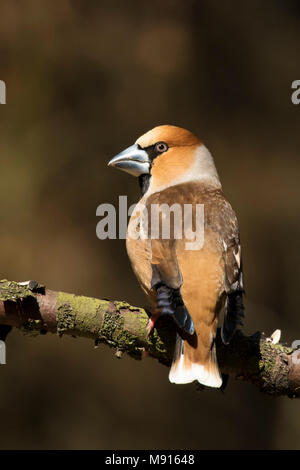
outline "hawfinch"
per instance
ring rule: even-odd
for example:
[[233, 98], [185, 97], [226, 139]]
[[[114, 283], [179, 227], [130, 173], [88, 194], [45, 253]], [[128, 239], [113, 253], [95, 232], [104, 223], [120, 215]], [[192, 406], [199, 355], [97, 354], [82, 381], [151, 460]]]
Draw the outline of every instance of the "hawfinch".
[[[223, 318], [221, 336], [224, 343], [228, 344], [244, 315], [241, 252], [238, 224], [234, 211], [224, 196], [214, 161], [209, 151], [194, 134], [182, 128], [169, 125], [163, 125], [154, 128], [139, 138], [136, 143], [113, 158], [109, 164], [139, 178], [142, 196], [131, 216], [128, 227], [126, 247], [134, 272], [153, 309], [153, 315], [148, 326], [152, 327], [158, 315], [169, 315], [176, 323], [178, 333], [173, 361], [169, 374], [169, 381], [180, 385], [196, 381], [208, 387], [221, 387], [222, 381], [217, 362], [215, 341], [219, 316]], [[169, 230], [162, 230], [165, 217], [169, 215]], [[197, 243], [191, 243], [192, 236], [200, 235]], [[191, 207], [188, 218], [185, 210]], [[182, 218], [178, 223], [178, 212]], [[154, 219], [157, 225], [153, 230]], [[161, 207], [169, 209], [164, 212]]]

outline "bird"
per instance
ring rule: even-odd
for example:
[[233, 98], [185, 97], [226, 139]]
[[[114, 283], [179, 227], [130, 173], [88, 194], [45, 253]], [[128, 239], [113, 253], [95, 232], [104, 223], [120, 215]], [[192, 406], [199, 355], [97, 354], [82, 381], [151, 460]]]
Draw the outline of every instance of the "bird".
[[[216, 345], [217, 327], [221, 324], [221, 337], [224, 344], [229, 344], [237, 328], [243, 324], [244, 311], [243, 298], [244, 291], [240, 236], [236, 214], [225, 197], [212, 155], [202, 141], [192, 132], [180, 127], [171, 125], [159, 125], [138, 138], [135, 143], [111, 159], [108, 165], [126, 172], [138, 178], [141, 192], [141, 197], [130, 218], [127, 230], [126, 248], [134, 272], [152, 308], [152, 314], [147, 327], [149, 335], [160, 315], [166, 315], [174, 320], [177, 332], [174, 355], [169, 374], [169, 382], [177, 384], [187, 384], [195, 381], [207, 387], [218, 388], [222, 387], [222, 376], [217, 362]], [[166, 215], [158, 212], [161, 206], [169, 208], [170, 224], [169, 236], [163, 237], [161, 233], [163, 221]], [[186, 206], [192, 207], [192, 218], [184, 215], [179, 223], [172, 219], [170, 209], [180, 208], [183, 215]], [[202, 232], [203, 238], [194, 249], [190, 249], [191, 234], [197, 235], [197, 230]], [[203, 208], [202, 227], [195, 227], [196, 207]], [[153, 220], [159, 221], [153, 235]], [[187, 230], [183, 232], [182, 227], [186, 222]]]

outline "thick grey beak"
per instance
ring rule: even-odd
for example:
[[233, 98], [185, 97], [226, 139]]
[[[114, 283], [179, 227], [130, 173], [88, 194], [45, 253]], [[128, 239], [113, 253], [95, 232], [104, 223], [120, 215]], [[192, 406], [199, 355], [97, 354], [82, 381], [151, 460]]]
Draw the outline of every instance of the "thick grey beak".
[[108, 165], [119, 169], [124, 171], [134, 176], [138, 176], [142, 174], [148, 174], [150, 170], [150, 164], [147, 152], [139, 147], [136, 143], [123, 151], [117, 155], [109, 161]]

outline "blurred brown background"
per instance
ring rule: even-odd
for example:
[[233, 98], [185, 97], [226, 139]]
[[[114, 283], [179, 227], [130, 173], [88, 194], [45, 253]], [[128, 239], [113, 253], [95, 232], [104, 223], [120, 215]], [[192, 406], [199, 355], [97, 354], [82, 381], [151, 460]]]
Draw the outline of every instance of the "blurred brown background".
[[[0, 105], [0, 221], [0, 243], [1, 277], [15, 280], [37, 279], [52, 289], [129, 301], [144, 306], [145, 300], [130, 268], [123, 241], [101, 241], [96, 238], [96, 207], [103, 202], [117, 203], [119, 195], [128, 195], [130, 204], [138, 200], [139, 190], [137, 181], [129, 175], [107, 168], [107, 161], [116, 153], [133, 143], [138, 136], [156, 125], [168, 123], [185, 127], [199, 134], [214, 155], [225, 193], [238, 214], [242, 238], [247, 296], [245, 332], [283, 330], [283, 341], [289, 344], [300, 336], [299, 297], [300, 252], [299, 248], [300, 108], [291, 103], [291, 82], [299, 77], [300, 10], [298, 1], [273, 0], [269, 1], [159, 0], [62, 0], [54, 2], [35, 0], [2, 0], [0, 7], [0, 78], [7, 84], [7, 105]], [[128, 358], [118, 361], [105, 345], [96, 350], [88, 340], [49, 335], [31, 339], [14, 330], [7, 340], [7, 365], [0, 368], [0, 445], [1, 449], [64, 448], [68, 449], [197, 448], [269, 448], [300, 448], [300, 402], [264, 396], [253, 386], [231, 379], [226, 392], [197, 392], [194, 385], [175, 386], [168, 383], [168, 370], [151, 359], [138, 362]]]

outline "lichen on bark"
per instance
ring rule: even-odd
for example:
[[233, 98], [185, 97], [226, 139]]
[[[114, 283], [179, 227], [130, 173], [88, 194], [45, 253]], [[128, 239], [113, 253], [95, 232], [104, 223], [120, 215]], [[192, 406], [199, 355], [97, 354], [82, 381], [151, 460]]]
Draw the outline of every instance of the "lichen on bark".
[[[142, 357], [144, 351], [162, 363], [171, 365], [176, 336], [176, 328], [171, 319], [165, 316], [160, 318], [151, 334], [147, 336], [146, 329], [149, 316], [145, 309], [133, 306], [123, 301], [112, 301], [47, 290], [35, 281], [20, 283], [3, 280], [0, 283], [0, 325], [15, 326], [30, 335], [49, 331], [56, 332], [61, 336], [65, 334], [90, 338], [97, 343], [102, 342], [117, 349], [119, 358], [122, 351], [137, 359]], [[220, 335], [217, 336], [217, 351], [218, 361], [222, 372], [255, 384], [264, 392], [274, 396], [284, 395], [294, 398], [300, 398], [300, 353], [281, 344], [273, 344], [271, 339], [259, 332], [247, 337], [238, 329], [229, 345], [225, 346], [220, 339]]]
[[9, 281], [5, 279], [0, 280], [0, 298], [3, 302], [8, 301], [16, 301], [20, 299], [23, 299], [27, 297], [31, 297], [36, 298], [36, 296], [29, 288], [27, 283], [18, 283], [13, 281]]

